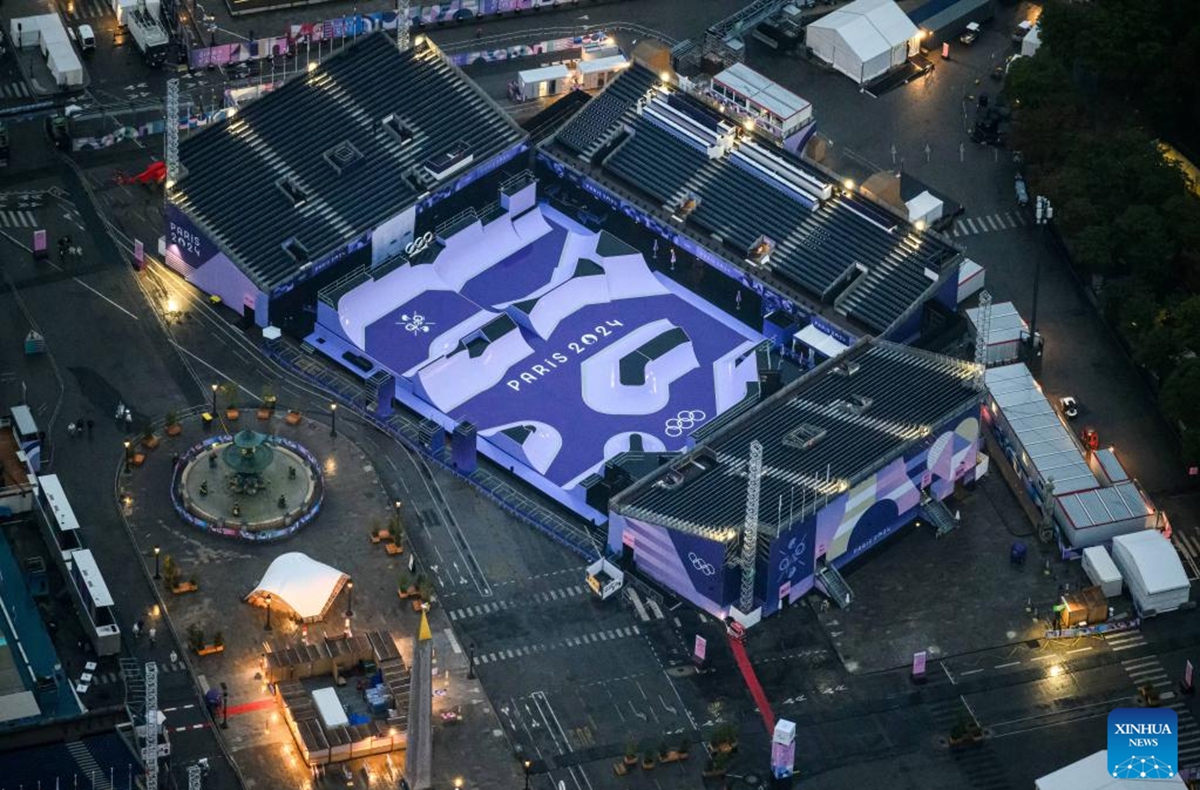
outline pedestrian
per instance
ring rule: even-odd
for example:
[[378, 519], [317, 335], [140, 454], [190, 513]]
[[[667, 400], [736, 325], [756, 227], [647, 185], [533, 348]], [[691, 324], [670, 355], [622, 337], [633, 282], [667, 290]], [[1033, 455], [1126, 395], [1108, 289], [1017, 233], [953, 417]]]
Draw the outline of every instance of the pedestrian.
[[125, 422], [127, 429], [131, 427], [132, 421], [132, 414], [130, 409], [126, 408], [125, 413]]
[[92, 438], [92, 433], [94, 425], [94, 421], [90, 418], [86, 420], [86, 427], [89, 440]]
[[739, 310], [742, 302], [742, 293], [740, 289], [736, 294], [735, 303], [735, 309]]
[[75, 423], [73, 422], [68, 424], [68, 428], [67, 428], [69, 436], [74, 436], [75, 432]]
[[670, 262], [671, 272], [675, 271], [676, 259], [676, 250], [672, 247], [670, 254]]
[[142, 621], [139, 621], [134, 624], [133, 629], [133, 633], [135, 641], [140, 638], [142, 627]]
[[156, 629], [153, 627], [151, 627], [148, 632], [149, 639], [151, 647], [154, 647], [156, 643]]
[[177, 652], [173, 648], [169, 655], [170, 663], [175, 664], [178, 660], [178, 656]]
[[123, 402], [119, 402], [115, 415], [115, 419], [119, 421], [123, 418], [126, 408]]
[[659, 245], [658, 244], [658, 240], [656, 237], [653, 242], [652, 255], [653, 259], [657, 260], [658, 249]]

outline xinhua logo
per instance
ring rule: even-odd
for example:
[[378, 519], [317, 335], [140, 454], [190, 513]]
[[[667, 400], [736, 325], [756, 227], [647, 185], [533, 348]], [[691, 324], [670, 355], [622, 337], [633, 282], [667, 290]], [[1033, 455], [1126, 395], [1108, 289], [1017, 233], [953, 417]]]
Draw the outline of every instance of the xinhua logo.
[[1169, 708], [1119, 708], [1109, 713], [1107, 743], [1108, 767], [1111, 777], [1123, 779], [1170, 779], [1176, 775], [1178, 764], [1178, 721], [1176, 712]]

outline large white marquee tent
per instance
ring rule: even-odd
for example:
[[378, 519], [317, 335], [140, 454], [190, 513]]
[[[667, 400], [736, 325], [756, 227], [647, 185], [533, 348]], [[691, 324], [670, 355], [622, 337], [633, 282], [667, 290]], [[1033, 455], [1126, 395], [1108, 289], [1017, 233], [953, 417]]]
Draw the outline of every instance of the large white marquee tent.
[[810, 24], [806, 29], [806, 43], [815, 56], [860, 84], [866, 83], [903, 64], [910, 55], [916, 53], [919, 43], [919, 30], [893, 0], [857, 0]]
[[281, 555], [273, 561], [257, 586], [246, 598], [247, 602], [259, 606], [265, 606], [267, 593], [272, 596], [272, 607], [285, 613], [289, 611], [298, 619], [304, 622], [314, 622], [323, 619], [329, 608], [349, 578], [347, 574], [298, 552], [289, 552]]

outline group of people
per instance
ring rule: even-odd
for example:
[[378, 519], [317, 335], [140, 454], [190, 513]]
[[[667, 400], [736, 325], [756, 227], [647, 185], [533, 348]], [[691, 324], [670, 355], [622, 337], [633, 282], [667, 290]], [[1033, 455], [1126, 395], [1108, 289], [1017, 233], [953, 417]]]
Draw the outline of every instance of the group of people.
[[78, 435], [81, 436], [86, 432], [88, 438], [91, 438], [94, 425], [94, 421], [90, 419], [79, 418], [79, 419], [68, 424], [68, 435], [73, 437]]
[[59, 258], [60, 262], [66, 264], [68, 257], [78, 259], [82, 257], [82, 247], [74, 246], [70, 234], [59, 238], [58, 243]]

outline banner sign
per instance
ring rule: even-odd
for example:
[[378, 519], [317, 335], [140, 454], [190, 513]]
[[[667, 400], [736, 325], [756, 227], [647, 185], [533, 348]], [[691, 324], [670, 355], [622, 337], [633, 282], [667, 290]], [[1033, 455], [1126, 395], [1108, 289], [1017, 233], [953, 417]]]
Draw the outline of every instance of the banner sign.
[[33, 231], [33, 253], [45, 253], [47, 246], [47, 231], [43, 229]]
[[695, 635], [694, 658], [697, 662], [703, 662], [706, 657], [706, 639], [699, 635]]
[[913, 654], [912, 669], [912, 676], [918, 678], [924, 677], [926, 672], [927, 656], [927, 651], [920, 651]]
[[138, 238], [134, 243], [133, 253], [136, 264], [139, 269], [143, 268], [145, 263], [144, 256], [144, 243]]

